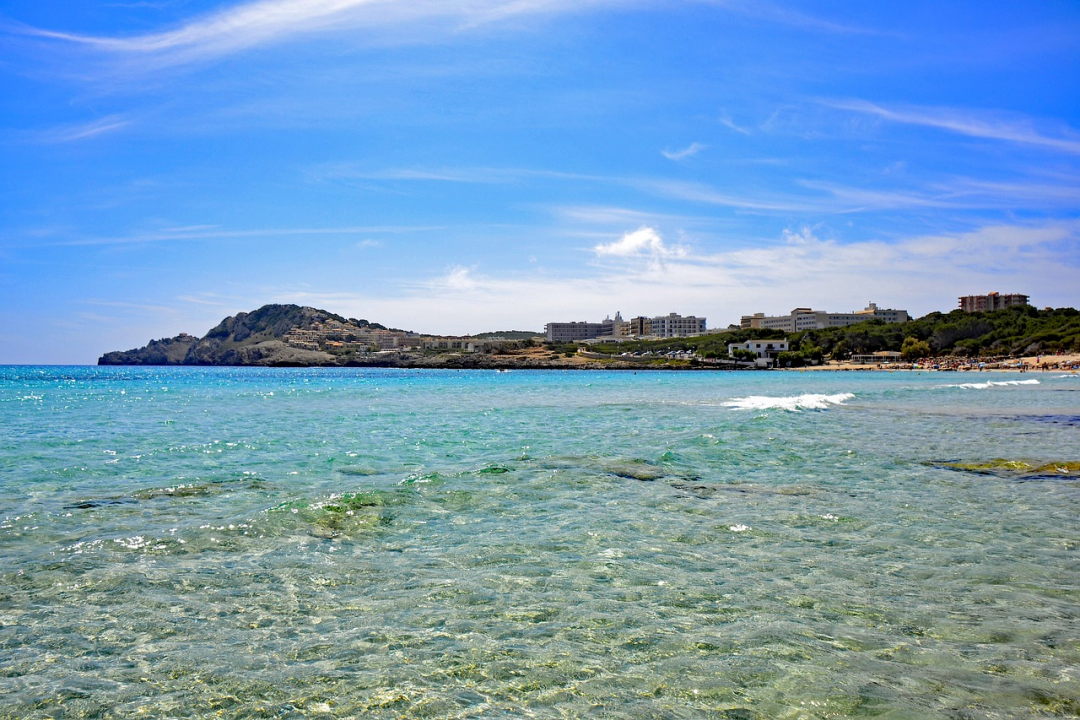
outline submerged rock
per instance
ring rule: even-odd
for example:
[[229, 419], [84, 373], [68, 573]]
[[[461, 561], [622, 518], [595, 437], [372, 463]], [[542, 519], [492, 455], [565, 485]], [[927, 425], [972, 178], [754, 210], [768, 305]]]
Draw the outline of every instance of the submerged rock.
[[106, 499], [87, 500], [63, 506], [66, 510], [79, 509], [93, 509], [101, 507], [115, 506], [119, 505], [132, 504], [137, 501], [133, 498], [110, 498]]
[[621, 462], [606, 464], [603, 469], [610, 474], [627, 479], [633, 479], [641, 481], [654, 481], [665, 477], [666, 473], [649, 461], [637, 459]]
[[393, 523], [393, 516], [388, 508], [407, 502], [412, 494], [406, 491], [401, 492], [377, 490], [371, 490], [333, 496], [326, 502], [307, 503], [300, 501], [292, 501], [281, 504], [271, 509], [270, 513], [288, 513], [305, 522], [310, 523], [311, 533], [317, 537], [334, 538], [341, 536], [351, 537], [368, 534]]
[[1046, 478], [1080, 478], [1080, 462], [1074, 461], [1053, 462], [1038, 464], [1029, 463], [1025, 461], [1002, 459], [1001, 458], [983, 462], [940, 461], [928, 463], [934, 467], [983, 475], [1021, 479]]
[[337, 472], [347, 476], [366, 477], [372, 476], [380, 474], [378, 470], [364, 467], [348, 466], [336, 468]]

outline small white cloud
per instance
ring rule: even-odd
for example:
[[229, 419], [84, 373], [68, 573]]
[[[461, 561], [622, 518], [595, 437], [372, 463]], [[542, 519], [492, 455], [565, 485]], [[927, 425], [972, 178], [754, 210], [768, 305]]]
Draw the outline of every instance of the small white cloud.
[[804, 226], [797, 233], [788, 229], [783, 230], [782, 237], [787, 245], [811, 245], [818, 244], [822, 242], [814, 233], [810, 227]]
[[432, 284], [439, 289], [459, 291], [472, 291], [478, 289], [478, 283], [471, 275], [471, 269], [461, 266], [451, 266], [445, 275], [434, 280]]
[[359, 249], [363, 249], [376, 247], [380, 247], [382, 244], [382, 242], [377, 240], [371, 239], [366, 239], [356, 243], [355, 247]]
[[618, 241], [607, 244], [601, 244], [594, 247], [596, 254], [602, 256], [627, 257], [634, 257], [649, 256], [656, 259], [661, 259], [667, 257], [683, 257], [687, 254], [685, 248], [678, 246], [668, 246], [656, 230], [652, 227], [644, 226], [635, 231], [624, 234]]
[[686, 149], [675, 151], [664, 150], [660, 152], [667, 158], [674, 161], [681, 160], [695, 155], [708, 147], [698, 142], [693, 142]]

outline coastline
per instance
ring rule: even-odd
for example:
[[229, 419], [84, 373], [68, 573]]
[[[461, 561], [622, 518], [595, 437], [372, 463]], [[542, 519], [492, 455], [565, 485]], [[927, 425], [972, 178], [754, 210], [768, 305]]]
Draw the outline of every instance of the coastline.
[[580, 356], [540, 357], [532, 353], [494, 355], [472, 353], [466, 354], [419, 357], [374, 358], [361, 362], [354, 360], [342, 363], [267, 362], [232, 363], [97, 363], [102, 366], [219, 367], [372, 368], [390, 368], [414, 370], [491, 370], [504, 372], [537, 370], [688, 372], [737, 372], [778, 370], [784, 372], [963, 372], [991, 372], [1024, 373], [1059, 372], [1080, 373], [1080, 354], [1025, 357], [1005, 362], [981, 363], [976, 359], [967, 364], [954, 362], [947, 367], [933, 367], [943, 359], [930, 359], [914, 363], [855, 364], [849, 361], [826, 361], [822, 364], [790, 368], [768, 368], [696, 361], [651, 359], [642, 361], [602, 360]]

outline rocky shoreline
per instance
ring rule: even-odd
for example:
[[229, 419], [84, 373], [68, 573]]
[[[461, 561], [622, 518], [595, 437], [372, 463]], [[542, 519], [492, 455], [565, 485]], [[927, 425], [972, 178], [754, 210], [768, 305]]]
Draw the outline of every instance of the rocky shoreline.
[[647, 360], [636, 361], [587, 359], [579, 356], [567, 357], [543, 357], [547, 353], [524, 352], [517, 354], [454, 353], [420, 354], [391, 354], [341, 359], [329, 354], [309, 351], [291, 352], [242, 352], [217, 361], [172, 361], [166, 354], [154, 353], [133, 355], [129, 353], [110, 353], [100, 358], [97, 364], [105, 366], [269, 367], [370, 368], [480, 370], [605, 370], [638, 371], [658, 370], [673, 371], [709, 371], [754, 370], [758, 368], [681, 361]]

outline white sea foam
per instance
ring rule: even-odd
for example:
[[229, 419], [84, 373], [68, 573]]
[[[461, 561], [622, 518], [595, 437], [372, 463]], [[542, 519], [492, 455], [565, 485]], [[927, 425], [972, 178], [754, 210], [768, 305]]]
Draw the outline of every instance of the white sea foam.
[[993, 387], [1002, 386], [1033, 385], [1037, 385], [1041, 382], [1036, 379], [1029, 379], [1025, 380], [995, 381], [988, 381], [980, 383], [967, 383], [947, 385], [946, 387], [951, 387], [967, 389], [988, 389]]
[[840, 393], [831, 395], [819, 394], [808, 394], [784, 397], [754, 396], [734, 399], [723, 403], [724, 406], [739, 409], [753, 410], [780, 409], [792, 411], [826, 409], [833, 405], [840, 405], [856, 396], [852, 393]]

